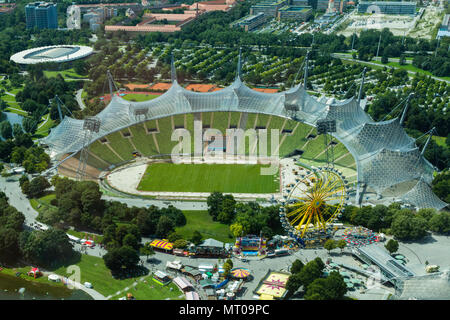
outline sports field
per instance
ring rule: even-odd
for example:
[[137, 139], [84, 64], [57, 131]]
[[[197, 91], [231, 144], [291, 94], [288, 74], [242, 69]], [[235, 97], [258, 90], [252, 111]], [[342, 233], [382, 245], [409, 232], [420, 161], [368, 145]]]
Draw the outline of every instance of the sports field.
[[148, 166], [144, 175], [139, 183], [138, 190], [143, 191], [180, 192], [211, 192], [216, 191], [228, 193], [274, 193], [279, 191], [279, 179], [278, 174], [274, 175], [261, 175], [260, 171], [262, 167], [268, 167], [268, 165], [250, 164], [183, 164], [161, 163], [153, 163]]

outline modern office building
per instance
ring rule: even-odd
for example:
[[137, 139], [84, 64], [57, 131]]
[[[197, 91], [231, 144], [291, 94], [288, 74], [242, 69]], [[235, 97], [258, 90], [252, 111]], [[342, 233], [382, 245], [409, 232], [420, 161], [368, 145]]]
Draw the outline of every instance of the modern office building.
[[255, 15], [248, 15], [236, 21], [231, 24], [231, 27], [236, 28], [243, 28], [246, 32], [251, 31], [255, 29], [266, 21], [265, 13], [261, 12]]
[[405, 2], [381, 1], [377, 1], [369, 2], [363, 1], [358, 4], [358, 13], [378, 13], [389, 14], [410, 15], [414, 15], [416, 12], [416, 2]]
[[33, 2], [25, 6], [26, 22], [27, 28], [50, 29], [56, 29], [58, 26], [56, 4], [45, 2]]
[[250, 11], [250, 15], [255, 15], [261, 12], [265, 14], [266, 18], [270, 18], [271, 17], [276, 18], [278, 13], [278, 10], [282, 7], [288, 4], [288, 0], [275, 0], [273, 1], [264, 1], [251, 6]]
[[312, 14], [312, 8], [310, 7], [287, 6], [282, 7], [278, 11], [277, 20], [287, 20], [306, 21]]
[[[306, 4], [310, 6], [315, 10], [324, 11], [328, 8], [329, 2], [329, 0], [307, 0], [308, 4]], [[294, 5], [297, 5], [293, 3], [291, 3]], [[295, 0], [291, 0], [293, 1]]]

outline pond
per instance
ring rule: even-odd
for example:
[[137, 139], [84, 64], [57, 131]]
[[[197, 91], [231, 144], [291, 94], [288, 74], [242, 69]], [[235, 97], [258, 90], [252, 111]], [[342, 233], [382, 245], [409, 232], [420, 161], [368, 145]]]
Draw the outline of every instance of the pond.
[[92, 300], [91, 296], [81, 290], [72, 290], [62, 286], [60, 287], [47, 284], [30, 281], [20, 278], [0, 273], [0, 300]]

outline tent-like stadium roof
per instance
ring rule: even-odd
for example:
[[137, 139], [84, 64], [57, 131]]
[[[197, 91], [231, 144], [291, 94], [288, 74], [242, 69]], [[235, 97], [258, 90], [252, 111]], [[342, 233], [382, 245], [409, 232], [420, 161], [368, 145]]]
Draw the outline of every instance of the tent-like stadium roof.
[[[397, 119], [375, 123], [363, 110], [356, 99], [352, 98], [343, 102], [323, 103], [308, 94], [303, 85], [298, 85], [284, 92], [266, 93], [255, 91], [245, 85], [240, 79], [240, 60], [239, 60], [237, 76], [231, 85], [219, 91], [202, 93], [186, 90], [177, 83], [174, 66], [172, 62], [172, 85], [166, 93], [152, 100], [141, 102], [129, 102], [115, 94], [107, 107], [97, 115], [101, 123], [99, 133], [92, 133], [90, 143], [111, 133], [142, 122], [178, 114], [201, 112], [231, 111], [267, 114], [291, 119], [315, 126], [318, 120], [336, 120], [337, 131], [333, 135], [350, 151], [356, 162], [358, 174], [358, 183], [363, 183], [379, 192], [402, 182], [421, 179], [427, 183], [432, 181], [433, 166], [426, 160], [416, 146], [414, 140], [408, 136]], [[83, 124], [84, 120], [77, 120], [66, 116], [61, 123], [45, 138], [40, 141], [50, 147], [52, 157], [60, 157], [64, 154], [79, 152], [83, 147], [84, 137]], [[422, 203], [441, 210], [442, 204], [434, 201], [422, 201]], [[407, 199], [412, 199], [411, 193]]]

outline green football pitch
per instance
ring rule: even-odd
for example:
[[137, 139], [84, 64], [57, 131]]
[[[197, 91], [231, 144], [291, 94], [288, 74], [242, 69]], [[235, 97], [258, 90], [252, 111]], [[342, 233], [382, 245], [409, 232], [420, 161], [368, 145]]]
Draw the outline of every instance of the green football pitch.
[[261, 175], [261, 168], [270, 166], [269, 165], [251, 164], [184, 164], [162, 163], [153, 163], [148, 166], [145, 173], [140, 182], [138, 190], [142, 191], [181, 192], [212, 192], [217, 191], [227, 193], [275, 193], [279, 191], [279, 174], [271, 175]]

